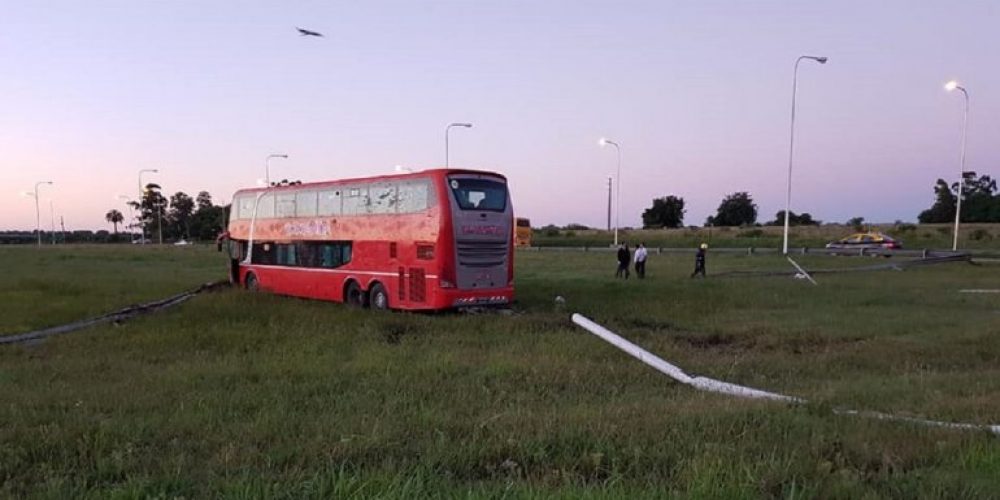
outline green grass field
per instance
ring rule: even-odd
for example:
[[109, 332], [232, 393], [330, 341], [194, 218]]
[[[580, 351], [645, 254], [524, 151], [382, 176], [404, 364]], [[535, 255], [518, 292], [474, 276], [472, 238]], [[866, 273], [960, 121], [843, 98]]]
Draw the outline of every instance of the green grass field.
[[[519, 253], [516, 314], [424, 315], [351, 310], [340, 305], [230, 290], [204, 294], [174, 309], [126, 322], [54, 337], [38, 344], [0, 346], [0, 496], [53, 498], [212, 497], [254, 498], [427, 497], [649, 497], [989, 498], [995, 496], [1000, 475], [1000, 437], [983, 432], [958, 431], [831, 414], [840, 407], [984, 424], [1000, 422], [1000, 295], [960, 295], [962, 288], [997, 288], [1000, 266], [951, 264], [905, 270], [816, 276], [821, 286], [785, 277], [688, 278], [692, 257], [651, 255], [648, 280], [615, 281], [611, 253]], [[224, 277], [225, 260], [207, 248], [145, 248], [105, 246], [56, 249], [2, 248], [0, 333], [12, 333], [68, 321], [186, 289]], [[700, 393], [674, 382], [570, 323], [570, 312], [580, 312], [693, 373], [810, 399], [814, 404], [799, 407]], [[709, 271], [788, 268], [779, 256], [710, 256]], [[887, 259], [803, 256], [799, 263], [816, 268], [879, 264]]]

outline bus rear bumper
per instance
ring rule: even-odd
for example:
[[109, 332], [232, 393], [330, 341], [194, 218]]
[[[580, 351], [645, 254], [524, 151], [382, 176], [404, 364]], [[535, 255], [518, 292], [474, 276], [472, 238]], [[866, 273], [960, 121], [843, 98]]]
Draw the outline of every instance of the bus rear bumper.
[[480, 306], [500, 306], [512, 304], [513, 296], [513, 289], [493, 289], [491, 290], [449, 290], [443, 293], [445, 300], [444, 302], [454, 308]]

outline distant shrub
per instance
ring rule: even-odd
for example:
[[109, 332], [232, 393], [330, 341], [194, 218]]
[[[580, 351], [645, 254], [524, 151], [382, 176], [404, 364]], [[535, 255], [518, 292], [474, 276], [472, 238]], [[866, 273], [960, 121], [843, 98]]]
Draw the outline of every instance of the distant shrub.
[[897, 223], [895, 229], [895, 230], [902, 233], [915, 231], [918, 227], [916, 225], [908, 223]]
[[576, 223], [571, 223], [564, 227], [566, 228], [563, 229], [570, 230], [586, 230], [591, 229], [587, 226], [582, 224]]
[[944, 235], [948, 235], [951, 231], [951, 229], [947, 227], [939, 227], [935, 229], [939, 234]]
[[974, 229], [969, 235], [969, 239], [976, 241], [984, 240], [988, 240], [993, 239], [989, 232], [985, 229], [981, 228]]
[[561, 233], [558, 227], [550, 224], [551, 225], [544, 226], [541, 230], [545, 236], [557, 236]]
[[566, 237], [574, 237], [576, 236], [576, 232], [572, 230], [568, 230], [570, 231], [566, 231], [563, 235]]
[[764, 235], [764, 231], [761, 229], [752, 229], [748, 230], [742, 231], [735, 236], [738, 238], [758, 238]]

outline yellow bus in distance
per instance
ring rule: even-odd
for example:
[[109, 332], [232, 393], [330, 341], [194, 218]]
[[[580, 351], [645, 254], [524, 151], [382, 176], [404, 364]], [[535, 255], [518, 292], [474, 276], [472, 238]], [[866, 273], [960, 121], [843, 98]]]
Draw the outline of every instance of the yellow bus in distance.
[[515, 235], [514, 233], [515, 246], [520, 247], [531, 247], [532, 231], [529, 218], [521, 218], [519, 217], [515, 219]]

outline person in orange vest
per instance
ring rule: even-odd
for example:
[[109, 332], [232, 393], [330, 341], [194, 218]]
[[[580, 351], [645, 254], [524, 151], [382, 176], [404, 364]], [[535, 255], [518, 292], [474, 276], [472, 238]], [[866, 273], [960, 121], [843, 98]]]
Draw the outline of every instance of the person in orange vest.
[[693, 278], [700, 274], [704, 279], [706, 276], [706, 255], [708, 247], [707, 243], [702, 243], [699, 248], [696, 255], [695, 266], [694, 272], [691, 274], [691, 278]]

